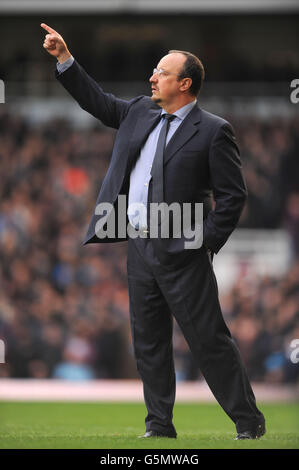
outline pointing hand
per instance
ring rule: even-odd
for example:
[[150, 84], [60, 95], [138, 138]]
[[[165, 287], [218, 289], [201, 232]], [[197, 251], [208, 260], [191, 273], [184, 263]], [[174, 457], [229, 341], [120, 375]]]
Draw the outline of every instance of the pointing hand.
[[44, 41], [43, 46], [47, 51], [51, 55], [57, 58], [57, 60], [61, 63], [67, 60], [71, 55], [63, 38], [59, 33], [49, 26], [42, 22], [40, 26], [48, 32], [45, 37]]

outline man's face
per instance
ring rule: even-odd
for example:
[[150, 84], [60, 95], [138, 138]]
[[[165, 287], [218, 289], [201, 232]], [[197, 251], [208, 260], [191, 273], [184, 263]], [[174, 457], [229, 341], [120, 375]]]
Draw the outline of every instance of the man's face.
[[178, 96], [183, 92], [180, 89], [182, 82], [178, 80], [178, 75], [180, 72], [186, 59], [184, 55], [180, 53], [172, 53], [163, 57], [158, 64], [156, 68], [158, 71], [151, 76], [149, 80], [152, 86], [152, 100], [161, 106], [173, 103]]

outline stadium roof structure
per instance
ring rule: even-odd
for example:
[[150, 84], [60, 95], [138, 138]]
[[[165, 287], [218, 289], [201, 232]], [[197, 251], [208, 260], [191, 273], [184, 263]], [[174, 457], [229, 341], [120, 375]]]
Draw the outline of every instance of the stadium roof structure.
[[298, 0], [204, 0], [97, 0], [52, 0], [49, 2], [45, 0], [1, 0], [0, 5], [0, 12], [3, 14], [16, 14], [25, 13], [29, 14], [50, 13], [65, 13], [72, 14], [83, 13], [87, 14], [92, 13], [106, 13], [113, 14], [128, 13], [132, 14], [185, 13], [219, 14], [232, 13], [247, 14], [252, 13], [293, 13], [299, 11], [299, 4]]

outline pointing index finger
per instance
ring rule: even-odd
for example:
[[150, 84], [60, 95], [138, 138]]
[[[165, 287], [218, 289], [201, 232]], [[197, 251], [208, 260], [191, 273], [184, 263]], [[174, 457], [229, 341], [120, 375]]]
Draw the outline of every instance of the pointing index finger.
[[52, 28], [46, 24], [45, 23], [41, 23], [40, 27], [41, 26], [44, 29], [50, 33], [56, 33], [57, 35], [57, 32]]

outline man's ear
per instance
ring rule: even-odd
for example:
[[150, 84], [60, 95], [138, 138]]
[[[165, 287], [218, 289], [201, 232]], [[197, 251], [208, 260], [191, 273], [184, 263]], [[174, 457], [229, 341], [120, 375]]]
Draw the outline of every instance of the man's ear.
[[181, 91], [185, 91], [189, 90], [192, 84], [192, 79], [190, 78], [186, 78], [182, 79], [182, 82], [180, 87]]

